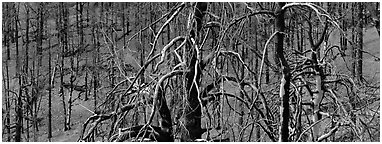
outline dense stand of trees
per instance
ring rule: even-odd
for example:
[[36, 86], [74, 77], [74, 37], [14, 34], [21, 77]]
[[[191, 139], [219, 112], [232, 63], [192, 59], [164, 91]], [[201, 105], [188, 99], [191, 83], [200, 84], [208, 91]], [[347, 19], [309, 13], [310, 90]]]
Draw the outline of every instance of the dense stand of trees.
[[[54, 134], [59, 129], [67, 133], [76, 129], [78, 141], [349, 141], [379, 141], [379, 67], [379, 44], [379, 3], [316, 3], [256, 2], [250, 3], [220, 2], [112, 3], [84, 2], [62, 3], [39, 3], [18, 2], [3, 4], [2, 55], [3, 141], [56, 141]], [[378, 44], [367, 45], [370, 41]]]

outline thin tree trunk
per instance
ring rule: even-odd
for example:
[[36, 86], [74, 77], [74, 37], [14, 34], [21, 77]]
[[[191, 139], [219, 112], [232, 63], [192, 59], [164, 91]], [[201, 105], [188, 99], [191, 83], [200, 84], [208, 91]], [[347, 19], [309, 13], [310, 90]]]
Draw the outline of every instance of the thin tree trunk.
[[[141, 30], [139, 37], [138, 52], [139, 50], [139, 62], [141, 66], [143, 66], [144, 60], [144, 48], [143, 44], [145, 43], [143, 36], [143, 32]], [[139, 125], [140, 120], [141, 120], [139, 111], [139, 107], [137, 107], [133, 109], [135, 112], [133, 116], [134, 125]], [[139, 24], [139, 22], [143, 22], [143, 26], [144, 25], [146, 24], [146, 20], [141, 20], [146, 18], [141, 18], [140, 15], [142, 13], [135, 15], [136, 19], [135, 21], [136, 23], [136, 27], [140, 26], [139, 27], [139, 31], [140, 30], [142, 29], [142, 25]], [[140, 77], [140, 79], [141, 85], [144, 81], [144, 73], [142, 73]], [[141, 10], [139, 9], [143, 9], [144, 8], [140, 5], [142, 4], [138, 4], [136, 8], [137, 12]], [[150, 42], [152, 42], [152, 37], [150, 34]], [[150, 21], [151, 19], [152, 15], [151, 17], [150, 15]], [[149, 6], [151, 7], [151, 3]]]
[[[343, 19], [342, 24], [343, 26], [342, 27], [344, 32], [347, 33], [348, 23], [347, 19]], [[342, 44], [341, 44], [344, 50], [347, 50], [348, 46], [347, 48], [347, 39], [346, 37], [342, 37]], [[342, 7], [343, 5], [343, 8], [341, 9], [346, 10], [348, 9], [348, 3], [343, 3]]]
[[[110, 59], [110, 72], [108, 76], [110, 81], [110, 87], [114, 87], [115, 85], [115, 80], [114, 76], [115, 74], [114, 67], [118, 67], [117, 66], [115, 59]], [[113, 42], [111, 43], [110, 44], [110, 48], [113, 54], [114, 53], [116, 52], [115, 48], [119, 47], [118, 46], [116, 42], [114, 42], [114, 32], [113, 28], [111, 28], [109, 29], [110, 33], [109, 36]], [[114, 14], [112, 11], [111, 14], [106, 18], [111, 18], [109, 26], [110, 24], [111, 26], [114, 22], [113, 21]], [[113, 3], [109, 3], [109, 6], [108, 10], [113, 9]], [[114, 94], [111, 94], [111, 97], [114, 98]], [[114, 106], [111, 108], [114, 109]], [[108, 13], [110, 13], [109, 11]], [[108, 23], [108, 20], [107, 21]]]
[[93, 68], [94, 68], [92, 73], [93, 77], [93, 94], [94, 106], [95, 111], [96, 109], [96, 105], [97, 89], [98, 85], [97, 82], [98, 84], [97, 75], [98, 68], [97, 61], [97, 50], [98, 45], [96, 35], [96, 29], [94, 26], [93, 31], [93, 45], [95, 46], [95, 50], [93, 52]]
[[52, 140], [52, 112], [51, 114], [52, 108], [52, 92], [54, 81], [54, 77], [52, 77], [53, 73], [52, 75], [52, 69], [51, 71], [52, 66], [51, 61], [52, 61], [51, 54], [51, 43], [49, 38], [49, 65], [48, 63], [49, 67], [49, 87], [48, 104], [48, 142], [51, 142]]
[[[74, 51], [74, 47], [72, 45], [71, 50], [70, 50], [69, 45], [69, 9], [67, 5], [65, 3], [64, 12], [64, 23], [63, 21], [64, 27], [65, 42], [64, 44], [66, 48], [68, 51]], [[73, 87], [71, 87], [69, 90], [69, 95], [67, 103], [67, 107], [65, 119], [65, 131], [70, 130], [71, 128], [71, 115], [72, 103]], [[70, 59], [71, 72], [70, 81], [70, 85], [72, 86], [75, 78], [74, 71], [74, 56], [71, 56]]]
[[375, 3], [375, 13], [376, 19], [374, 20], [375, 26], [376, 29], [379, 36], [380, 36], [380, 21], [379, 16], [380, 18], [380, 13], [379, 6], [380, 2], [376, 2], [378, 3]]
[[[2, 12], [6, 12], [7, 16], [9, 16], [9, 18], [3, 19], [3, 21], [5, 24], [4, 26], [6, 27], [6, 31], [5, 32], [3, 31], [4, 40], [7, 46], [8, 46], [6, 50], [7, 50], [7, 60], [10, 60], [10, 55], [11, 55], [9, 43], [11, 32], [10, 33], [11, 29], [11, 14], [9, 13], [12, 13], [10, 9], [10, 3], [3, 3], [5, 6], [5, 10]], [[3, 14], [4, 16], [4, 13]]]
[[[357, 75], [355, 75], [356, 63], [356, 51], [355, 46], [351, 46], [350, 49], [350, 61], [351, 69], [350, 67], [351, 75], [353, 78]], [[354, 27], [356, 24], [356, 15], [355, 17], [356, 13], [356, 4], [358, 3], [352, 3], [351, 7], [352, 15], [352, 22], [353, 28], [352, 26], [351, 28], [351, 32], [352, 32], [351, 36], [352, 42], [355, 42], [356, 35], [355, 30], [356, 28]]]
[[7, 142], [10, 142], [11, 140], [11, 135], [12, 135], [10, 131], [10, 109], [9, 105], [10, 107], [9, 96], [10, 96], [9, 93], [9, 71], [8, 60], [6, 60], [5, 65], [6, 69], [5, 72], [6, 70], [6, 75], [3, 75], [3, 80], [4, 86], [3, 84], [5, 91], [6, 89], [5, 106], [5, 111], [6, 113], [5, 118], [6, 132], [7, 136], [6, 139], [7, 137]]
[[[256, 124], [254, 124], [254, 141], [259, 141], [261, 135], [260, 134], [260, 126]], [[254, 43], [256, 51], [259, 50], [258, 43], [258, 33], [257, 29], [254, 29], [254, 35], [255, 41]], [[254, 57], [253, 58], [255, 59], [254, 66], [256, 73], [259, 69], [259, 59]], [[255, 75], [254, 74], [251, 78], [255, 83], [255, 85], [258, 85], [258, 82]], [[255, 116], [254, 115], [256, 121], [260, 119], [260, 115], [256, 112], [253, 112]], [[252, 24], [254, 23], [250, 22], [251, 26], [252, 27], [262, 26], [257, 23], [256, 21], [254, 24], [254, 26], [252, 26]], [[254, 94], [254, 92], [252, 92], [252, 100], [254, 100], [255, 99]], [[253, 17], [249, 18], [252, 19], [252, 18]], [[255, 21], [257, 20], [252, 20]], [[256, 74], [258, 74], [257, 72]], [[253, 62], [253, 59], [252, 60]]]
[[[28, 106], [27, 112], [28, 116], [33, 117], [33, 111], [34, 113], [33, 105], [34, 97], [32, 97], [36, 95], [36, 87], [31, 86], [31, 96], [26, 98], [28, 101], [27, 108]], [[33, 59], [32, 64], [32, 69], [30, 78], [30, 82], [35, 84], [36, 72], [36, 59]], [[26, 121], [27, 128], [27, 141], [31, 140], [30, 139], [30, 134], [29, 129], [30, 121]], [[33, 57], [37, 57], [37, 48], [36, 46], [32, 53]], [[33, 126], [33, 121], [32, 124]]]
[[[244, 114], [244, 107], [243, 102], [239, 101], [238, 108], [239, 106], [239, 111], [240, 113], [238, 123], [240, 127], [238, 128], [243, 128], [244, 124], [243, 120]], [[245, 75], [245, 71], [244, 66], [243, 64], [240, 68], [240, 80], [244, 80]], [[240, 84], [240, 98], [245, 99], [244, 96], [244, 85], [242, 84]], [[245, 57], [246, 53], [244, 49], [244, 47], [242, 44], [241, 54], [242, 52], [241, 56]], [[240, 139], [239, 137], [239, 142], [242, 142], [243, 140], [243, 135], [241, 135]]]
[[[70, 60], [71, 72], [72, 70], [70, 77], [70, 84], [71, 86], [69, 90], [69, 95], [67, 103], [67, 113], [65, 120], [65, 124], [66, 128], [64, 129], [69, 130], [71, 129], [71, 120], [72, 106], [73, 100], [72, 102], [73, 92], [74, 91], [73, 87], [76, 77], [74, 73], [74, 56], [72, 56], [71, 55]], [[72, 45], [71, 50], [72, 51], [74, 51], [74, 47]]]
[[[44, 21], [43, 17], [44, 3], [39, 3], [38, 14], [38, 20], [39, 24], [38, 29], [37, 47], [37, 55], [38, 59], [37, 68], [37, 74], [36, 79], [35, 81], [37, 86], [42, 85], [39, 78], [40, 72], [41, 67], [42, 69], [42, 57], [43, 49], [42, 51], [43, 37], [43, 33]], [[33, 103], [32, 103], [34, 106], [33, 110], [33, 114], [32, 119], [33, 119], [32, 123], [33, 131], [33, 141], [36, 142], [38, 141], [38, 126], [37, 121], [38, 105], [38, 95], [36, 94], [37, 95], [32, 95]], [[39, 91], [40, 89], [38, 88], [37, 90]]]
[[63, 85], [64, 83], [64, 78], [63, 80], [64, 74], [64, 63], [65, 59], [64, 55], [66, 51], [66, 35], [64, 31], [65, 31], [64, 29], [66, 28], [64, 24], [63, 26], [65, 9], [65, 3], [61, 3], [59, 4], [60, 10], [58, 11], [60, 11], [58, 23], [59, 28], [58, 28], [60, 32], [59, 35], [60, 42], [63, 44], [60, 44], [61, 48], [61, 58], [60, 77], [60, 97], [62, 98], [61, 102], [62, 101], [64, 116], [64, 128], [65, 132], [67, 130], [66, 123], [66, 117], [67, 113], [66, 111], [65, 94]]
[[[80, 3], [79, 6], [80, 19], [79, 24], [79, 28], [80, 44], [80, 49], [86, 51], [85, 49], [84, 28], [85, 27], [84, 24], [83, 13], [84, 3]], [[88, 53], [85, 53], [85, 84], [85, 96], [84, 101], [87, 101], [88, 99], [88, 68]]]
[[18, 21], [19, 21], [18, 17], [19, 8], [17, 4], [14, 5], [15, 15], [14, 19], [15, 29], [14, 38], [16, 50], [16, 75], [18, 78], [18, 83], [19, 87], [17, 100], [16, 113], [17, 117], [16, 122], [16, 129], [15, 140], [16, 142], [20, 142], [21, 140], [21, 136], [23, 124], [23, 112], [22, 105], [23, 107], [22, 98], [22, 81], [20, 71], [19, 49], [18, 43], [19, 45], [18, 39], [19, 35], [18, 34], [19, 31], [18, 26]]
[[357, 33], [357, 44], [356, 61], [357, 59], [356, 66], [356, 76], [358, 81], [361, 81], [362, 79], [362, 66], [363, 62], [362, 58], [363, 58], [362, 54], [363, 48], [363, 31], [364, 23], [363, 25], [364, 18], [363, 11], [364, 3], [358, 3], [358, 16]]
[[[239, 113], [240, 113], [238, 118], [239, 130], [239, 132], [244, 125], [243, 121], [244, 113], [244, 107], [243, 102], [239, 101], [238, 103]], [[239, 70], [239, 78], [242, 82], [244, 80], [245, 76], [245, 70], [244, 65], [237, 61], [238, 66]], [[246, 54], [246, 49], [242, 43], [241, 45], [236, 44], [237, 45], [237, 51], [239, 54], [239, 46], [242, 46], [241, 47], [241, 57], [243, 58], [243, 62], [245, 62]], [[240, 84], [240, 98], [245, 99], [244, 96], [244, 85]], [[244, 37], [248, 37], [247, 33], [245, 32], [243, 33], [243, 31], [244, 25], [239, 34], [240, 36], [240, 34], [244, 34]], [[240, 136], [238, 140], [240, 142], [244, 141], [243, 140], [243, 135], [240, 135]]]
[[[30, 11], [27, 5], [23, 5], [25, 6], [26, 16], [26, 27], [25, 41], [26, 39], [25, 48], [25, 53], [24, 72], [28, 77], [29, 60], [29, 30], [29, 26], [30, 14], [29, 16]], [[27, 136], [26, 141], [29, 141], [30, 137], [29, 132], [29, 121], [26, 121], [26, 134]], [[29, 115], [29, 110], [28, 106], [26, 109], [26, 114], [24, 115]], [[28, 93], [28, 87], [25, 87], [25, 93]], [[26, 98], [28, 102], [30, 100], [28, 96]], [[28, 80], [26, 76], [25, 78], [25, 83]], [[31, 76], [32, 78], [32, 75]]]
[[[7, 142], [11, 142], [11, 139], [12, 135], [10, 129], [10, 119], [11, 121], [10, 114], [10, 109], [11, 111], [10, 105], [11, 107], [10, 100], [10, 94], [9, 89], [10, 91], [9, 67], [10, 53], [10, 49], [8, 31], [11, 31], [10, 30], [10, 25], [8, 21], [3, 28], [5, 27], [5, 31], [7, 31], [4, 35], [4, 38], [3, 45], [4, 43], [7, 51], [7, 59], [5, 59], [6, 77], [6, 82], [3, 83], [7, 85], [4, 85], [4, 86], [6, 90], [5, 106], [6, 114], [6, 124]], [[8, 9], [9, 4], [7, 3], [3, 3], [5, 6], [5, 10], [2, 12], [5, 12], [8, 16], [9, 14], [9, 7]], [[8, 18], [5, 20], [9, 20]], [[3, 21], [5, 21], [4, 18]], [[4, 80], [5, 82], [5, 77]]]
[[[265, 68], [265, 83], [268, 84], [269, 84], [270, 80], [270, 73], [269, 66], [266, 65]], [[270, 28], [265, 25], [267, 24], [263, 24], [264, 34], [264, 36], [268, 37], [268, 28]], [[268, 49], [265, 49], [266, 53], [265, 51], [265, 58], [263, 59], [268, 60], [269, 58]], [[276, 64], [279, 64], [277, 63], [279, 62], [275, 61]], [[265, 45], [265, 42], [264, 43]]]
[[[95, 40], [94, 42], [96, 49], [94, 52], [95, 52], [93, 56], [94, 58], [94, 66], [96, 67], [93, 82], [94, 87], [93, 88], [94, 94], [93, 92], [94, 106], [94, 112], [98, 112], [97, 103], [97, 98], [98, 86], [99, 88], [101, 84], [101, 80], [99, 78], [99, 69], [100, 57], [99, 53], [100, 53], [100, 42], [99, 32], [102, 25], [97, 23], [101, 21], [103, 17], [103, 10], [104, 6], [103, 3], [99, 3], [101, 4], [101, 9], [100, 7], [101, 12], [97, 15], [95, 16], [97, 21], [94, 22], [96, 27], [95, 26], [94, 36]], [[94, 136], [93, 137], [94, 139]]]

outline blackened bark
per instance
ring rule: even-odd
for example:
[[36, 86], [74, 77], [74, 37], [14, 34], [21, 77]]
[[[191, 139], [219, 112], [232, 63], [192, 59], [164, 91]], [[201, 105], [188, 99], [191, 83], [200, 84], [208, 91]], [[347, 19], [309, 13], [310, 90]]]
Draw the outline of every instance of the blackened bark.
[[[64, 4], [64, 18], [63, 16], [64, 22], [63, 20], [64, 28], [64, 32], [65, 40], [64, 44], [67, 50], [69, 51], [69, 9], [67, 5], [68, 4]], [[70, 130], [71, 129], [70, 120], [71, 112], [72, 100], [72, 96], [73, 90], [71, 87], [67, 103], [67, 108], [65, 118], [65, 122], [64, 131]], [[72, 73], [70, 79], [70, 83], [73, 84], [73, 80], [72, 82], [73, 76], [73, 56], [71, 56], [70, 59]], [[73, 46], [72, 49], [73, 50], [74, 50]]]
[[380, 19], [377, 19], [380, 17], [379, 2], [375, 3], [376, 7], [375, 12], [375, 16], [377, 17], [374, 21], [375, 24], [374, 25], [376, 29], [379, 36], [380, 36]]
[[280, 114], [281, 115], [280, 120], [281, 125], [279, 131], [279, 137], [280, 135], [279, 141], [284, 142], [290, 141], [288, 140], [289, 134], [289, 128], [288, 130], [289, 122], [289, 89], [291, 76], [290, 73], [290, 69], [288, 64], [284, 56], [283, 51], [284, 32], [285, 28], [285, 24], [284, 15], [285, 11], [281, 9], [285, 4], [284, 2], [279, 2], [278, 4], [278, 8], [276, 12], [275, 24], [277, 33], [276, 36], [276, 40], [275, 44], [276, 50], [276, 55], [277, 59], [280, 64], [282, 72], [282, 76], [280, 86], [280, 92], [279, 94], [281, 99]]
[[[239, 102], [238, 106], [239, 108], [239, 114], [240, 112], [239, 116], [238, 123], [240, 127], [243, 127], [244, 125], [244, 110], [245, 112], [243, 102]], [[240, 80], [243, 81], [244, 81], [245, 75], [245, 66], [243, 65], [240, 67], [239, 65], [240, 71]], [[240, 84], [240, 98], [245, 99], [245, 98], [244, 94], [245, 95], [243, 91], [244, 91], [244, 85], [242, 84]], [[247, 50], [242, 44], [241, 49], [241, 55], [244, 57], [246, 57], [247, 52], [245, 51]], [[243, 137], [242, 135], [239, 139], [240, 143], [241, 142], [243, 141]], [[240, 128], [239, 129], [240, 131]]]
[[[348, 49], [347, 44], [347, 39], [346, 37], [342, 37], [340, 38], [341, 44], [340, 43], [342, 50], [346, 50]], [[347, 19], [343, 19], [342, 22], [342, 28], [344, 32], [347, 32], [347, 24], [348, 26], [347, 21], [348, 21]], [[342, 6], [344, 8], [340, 8], [340, 10], [343, 9], [341, 10], [346, 10], [348, 6], [347, 7], [347, 3], [342, 3], [340, 7]]]
[[67, 27], [64, 26], [66, 25], [63, 25], [65, 17], [65, 3], [60, 3], [59, 6], [59, 18], [56, 25], [58, 26], [59, 35], [59, 39], [62, 44], [61, 47], [61, 58], [60, 77], [60, 96], [62, 101], [64, 116], [64, 130], [67, 130], [66, 123], [66, 114], [67, 116], [65, 100], [64, 86], [64, 78], [63, 80], [64, 74], [63, 72], [64, 68], [64, 58], [65, 60], [64, 54], [66, 50], [67, 52], [67, 42], [65, 30]]
[[[44, 4], [41, 2], [39, 6], [38, 12], [39, 10], [39, 17], [38, 15], [39, 21], [38, 35], [37, 44], [37, 53], [40, 57], [42, 55], [43, 49], [42, 51], [43, 35], [43, 28], [44, 24], [43, 13]], [[39, 63], [41, 63], [41, 57], [39, 60]]]
[[[350, 49], [350, 61], [351, 69], [350, 67], [351, 75], [353, 78], [357, 75], [355, 75], [356, 63], [356, 50], [355, 46], [351, 46]], [[352, 14], [352, 24], [353, 26], [357, 25], [355, 21], [356, 21], [356, 14], [355, 12], [357, 3], [353, 3], [351, 8]], [[353, 27], [351, 29], [352, 34], [351, 38], [352, 42], [355, 42], [356, 35], [355, 30], [357, 28]]]
[[204, 2], [200, 2], [196, 3], [195, 11], [194, 12], [194, 16], [196, 20], [197, 29], [198, 33], [201, 29], [202, 27], [202, 22], [203, 16], [204, 16], [207, 9], [208, 3]]
[[[7, 60], [10, 60], [10, 53], [9, 40], [11, 40], [10, 38], [11, 32], [10, 34], [11, 28], [11, 24], [9, 19], [12, 19], [10, 18], [5, 17], [8, 16], [10, 17], [10, 4], [8, 3], [3, 3], [5, 6], [5, 10], [3, 10], [3, 24], [4, 22], [3, 28], [3, 32], [4, 42], [6, 46], [8, 46], [6, 50], [7, 50]], [[4, 28], [5, 26], [5, 30]]]
[[[201, 76], [200, 69], [201, 68], [197, 68], [197, 71], [195, 71], [195, 65], [197, 57], [196, 58], [196, 53], [194, 50], [193, 52], [190, 64], [188, 70], [191, 71], [186, 74], [186, 89], [188, 93], [186, 95], [186, 100], [188, 104], [188, 105], [185, 106], [184, 113], [185, 114], [184, 123], [186, 130], [182, 138], [182, 141], [194, 141], [192, 140], [201, 138], [202, 133], [201, 132], [201, 107], [198, 100], [198, 94], [196, 85], [192, 83], [196, 74], [196, 81], [199, 86], [199, 80]], [[191, 44], [186, 44], [188, 45], [187, 47], [191, 48]]]
[[[6, 91], [5, 106], [6, 115], [5, 118], [6, 129], [7, 137], [7, 142], [10, 142], [11, 140], [12, 135], [10, 129], [10, 109], [11, 111], [10, 104], [10, 94], [9, 89], [10, 91], [9, 67], [10, 53], [9, 38], [8, 33], [10, 30], [10, 26], [9, 22], [4, 22], [5, 21], [9, 19], [7, 18], [5, 19], [4, 15], [3, 18], [3, 23], [5, 23], [5, 25], [3, 28], [3, 34], [4, 38], [3, 45], [4, 43], [7, 51], [7, 59], [5, 60], [5, 64], [6, 72], [5, 70], [6, 76], [6, 80], [3, 76], [4, 83], [4, 87]], [[7, 14], [9, 15], [9, 4], [7, 3], [3, 3], [4, 6], [5, 4], [5, 10], [3, 10], [3, 15]]]
[[[84, 28], [85, 27], [84, 24], [83, 13], [84, 3], [79, 3], [79, 11], [80, 15], [79, 20], [79, 27], [80, 43], [80, 48], [81, 50], [85, 49]], [[88, 83], [88, 70], [85, 70], [85, 94], [84, 101], [87, 101], [88, 99], [88, 89], [87, 91], [88, 85], [87, 87]], [[85, 60], [85, 64], [87, 67], [88, 63], [88, 54], [86, 54]]]
[[14, 34], [14, 38], [16, 50], [16, 76], [18, 77], [18, 81], [19, 87], [17, 100], [16, 113], [16, 129], [15, 140], [16, 142], [20, 142], [21, 140], [21, 135], [22, 129], [23, 123], [22, 125], [23, 119], [23, 113], [22, 104], [23, 106], [22, 99], [22, 81], [20, 71], [19, 49], [18, 34], [19, 31], [18, 26], [18, 20], [19, 22], [18, 15], [18, 7], [16, 7], [16, 4], [14, 5], [15, 9], [14, 8], [16, 15], [14, 18], [15, 29]]
[[6, 71], [6, 76], [4, 76], [3, 81], [4, 85], [3, 85], [6, 91], [5, 106], [6, 115], [5, 118], [6, 130], [7, 138], [7, 142], [10, 142], [11, 140], [11, 134], [12, 136], [10, 129], [10, 100], [9, 85], [10, 81], [9, 83], [9, 63], [7, 59], [5, 63]]
[[[202, 134], [201, 123], [201, 106], [198, 99], [198, 95], [197, 86], [200, 84], [201, 72], [200, 66], [195, 68], [197, 61], [197, 53], [194, 48], [197, 43], [193, 44], [190, 41], [186, 46], [189, 52], [191, 50], [191, 58], [188, 67], [189, 72], [186, 75], [186, 92], [187, 90], [186, 99], [186, 105], [184, 109], [184, 123], [185, 129], [183, 129], [181, 141], [192, 141], [196, 139], [200, 139]], [[194, 33], [191, 32], [191, 36], [190, 38], [197, 42], [195, 39], [199, 34], [202, 27], [202, 19], [204, 15], [208, 5], [208, 3], [197, 3], [195, 7], [194, 14], [195, 20], [196, 18], [196, 23], [197, 31]], [[195, 77], [195, 83], [193, 82]]]
[[363, 59], [362, 61], [363, 55], [362, 57], [363, 45], [363, 31], [364, 23], [363, 25], [364, 17], [363, 10], [364, 4], [362, 3], [358, 3], [358, 17], [357, 34], [357, 45], [356, 58], [357, 62], [356, 63], [356, 67], [355, 72], [356, 70], [356, 76], [357, 80], [361, 81], [362, 79], [362, 67]]
[[[24, 72], [27, 76], [28, 74], [29, 64], [29, 53], [28, 55], [29, 47], [29, 41], [30, 43], [29, 36], [29, 26], [30, 16], [29, 18], [30, 11], [29, 7], [26, 5], [25, 4], [26, 18], [26, 22], [25, 30], [26, 28], [25, 39], [26, 43], [25, 44], [25, 57], [24, 68]], [[26, 134], [27, 140], [28, 142], [30, 137], [29, 132], [29, 121], [26, 121]], [[25, 87], [24, 90], [27, 94], [29, 92], [28, 87]], [[27, 117], [29, 115], [29, 111], [27, 107], [26, 109], [26, 113]], [[28, 102], [31, 99], [28, 96], [26, 98]], [[24, 81], [27, 81], [27, 78], [25, 78]]]
[[[269, 67], [267, 64], [265, 67], [265, 83], [268, 84], [269, 84], [270, 80], [270, 72]], [[263, 30], [264, 28], [264, 36], [268, 36], [268, 28], [264, 23], [263, 27], [264, 25]], [[264, 56], [264, 60], [267, 61], [269, 57], [268, 50], [269, 49], [265, 49], [265, 51], [266, 51]], [[274, 59], [277, 67], [278, 66], [279, 66], [278, 58], [277, 58], [275, 54]], [[265, 42], [264, 43], [265, 45]]]
[[51, 61], [52, 61], [51, 56], [51, 44], [49, 39], [49, 64], [48, 62], [49, 68], [49, 87], [48, 104], [48, 141], [51, 142], [52, 134], [52, 115], [51, 111], [52, 103], [52, 92], [53, 84], [52, 69], [51, 71], [52, 66]]
[[159, 102], [160, 100], [159, 107], [159, 115], [161, 116], [160, 125], [161, 131], [163, 132], [161, 136], [163, 140], [164, 141], [171, 142], [175, 141], [174, 140], [172, 132], [173, 130], [172, 126], [171, 113], [167, 105], [166, 99], [164, 95], [165, 94], [163, 90], [162, 91], [163, 86], [162, 85], [160, 89], [159, 87], [159, 93], [158, 91], [159, 96], [157, 97], [160, 97]]

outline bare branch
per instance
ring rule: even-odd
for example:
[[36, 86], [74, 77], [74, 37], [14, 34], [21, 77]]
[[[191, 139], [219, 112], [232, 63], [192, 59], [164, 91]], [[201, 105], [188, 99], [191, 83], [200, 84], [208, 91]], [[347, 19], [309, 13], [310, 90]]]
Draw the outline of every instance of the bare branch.
[[255, 71], [254, 73], [243, 60], [240, 55], [239, 53], [231, 51], [221, 51], [221, 54], [229, 54], [235, 56], [244, 66], [248, 71], [255, 75]]
[[[176, 6], [169, 11], [169, 12], [165, 14], [161, 17], [149, 25], [139, 31], [132, 36], [126, 41], [128, 42], [127, 45], [128, 45], [130, 41], [143, 31], [151, 27], [162, 20], [163, 19], [167, 17], [172, 13], [173, 13], [181, 7], [185, 6], [184, 5], [184, 3], [181, 4], [177, 6]], [[124, 38], [122, 37], [118, 39], [116, 40], [118, 41], [120, 39]]]
[[297, 142], [299, 142], [304, 133], [311, 129], [313, 127], [317, 124], [323, 121], [324, 120], [326, 120], [324, 119], [328, 117], [323, 117], [325, 118], [321, 118], [318, 122], [317, 120], [316, 122], [312, 124], [302, 132], [301, 133], [296, 141]]
[[161, 58], [160, 60], [156, 65], [153, 71], [154, 73], [158, 70], [158, 66], [162, 64], [164, 61], [165, 55], [166, 57], [166, 51], [173, 45], [178, 41], [182, 41], [183, 40], [182, 44], [179, 47], [183, 46], [186, 42], [186, 41], [185, 37], [181, 36], [179, 36], [177, 37], [172, 40], [162, 49], [161, 54]]
[[175, 70], [173, 71], [172, 71], [163, 76], [157, 83], [156, 88], [155, 86], [155, 91], [153, 100], [153, 104], [152, 113], [151, 113], [149, 118], [146, 124], [146, 125], [150, 125], [150, 124], [152, 121], [154, 117], [154, 115], [156, 111], [157, 106], [159, 98], [160, 98], [159, 95], [159, 90], [161, 86], [161, 85], [166, 79], [176, 75], [182, 74], [183, 73], [188, 71], [184, 70]]
[[154, 38], [153, 45], [152, 43], [152, 48], [147, 58], [148, 59], [153, 55], [156, 45], [158, 39], [160, 35], [166, 26], [175, 18], [184, 7], [185, 5], [184, 1], [180, 6], [171, 16], [162, 26], [158, 31]]
[[266, 50], [269, 44], [269, 43], [273, 38], [274, 37], [275, 37], [277, 33], [280, 33], [277, 31], [273, 33], [270, 37], [265, 44], [263, 52], [261, 64], [259, 72], [258, 83], [258, 90], [262, 89], [261, 88], [261, 82], [262, 72], [264, 64], [265, 56], [267, 50]]
[[327, 133], [321, 136], [316, 140], [319, 142], [320, 142], [326, 139], [330, 136], [334, 134], [338, 129], [340, 125], [339, 124], [338, 122], [334, 128], [333, 128]]

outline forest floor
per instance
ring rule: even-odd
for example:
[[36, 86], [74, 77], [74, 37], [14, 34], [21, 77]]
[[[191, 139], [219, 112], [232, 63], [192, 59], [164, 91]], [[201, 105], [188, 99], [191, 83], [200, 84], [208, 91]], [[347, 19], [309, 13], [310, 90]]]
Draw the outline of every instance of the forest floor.
[[[52, 98], [52, 115], [53, 113], [52, 122], [53, 136], [52, 141], [57, 142], [73, 142], [77, 141], [81, 133], [82, 125], [86, 120], [89, 116], [94, 115], [83, 107], [86, 107], [92, 110], [95, 109], [91, 106], [94, 104], [92, 97], [88, 101], [76, 100], [74, 103], [72, 114], [72, 125], [72, 129], [67, 131], [63, 131], [63, 122], [64, 124], [63, 109], [61, 99], [58, 95], [54, 95]], [[364, 41], [364, 50], [378, 57], [380, 52], [380, 39], [375, 29], [376, 28], [369, 28], [365, 30]], [[379, 68], [380, 66], [380, 62], [375, 60], [375, 58], [368, 55], [369, 54], [364, 54], [364, 67], [363, 69], [365, 74], [371, 76], [365, 79], [373, 80], [373, 83], [379, 83], [379, 77], [380, 72]], [[47, 97], [43, 97], [41, 105], [41, 111], [38, 117], [42, 117], [44, 119], [39, 123], [38, 141], [47, 142], [47, 132], [48, 118], [47, 120], [48, 110]], [[338, 40], [338, 34], [331, 38]], [[344, 69], [346, 67], [338, 67], [338, 70]], [[3, 142], [5, 139], [6, 135], [3, 134]], [[31, 141], [33, 135], [31, 132]], [[338, 63], [344, 63], [339, 61]], [[25, 137], [25, 133], [23, 136]]]

